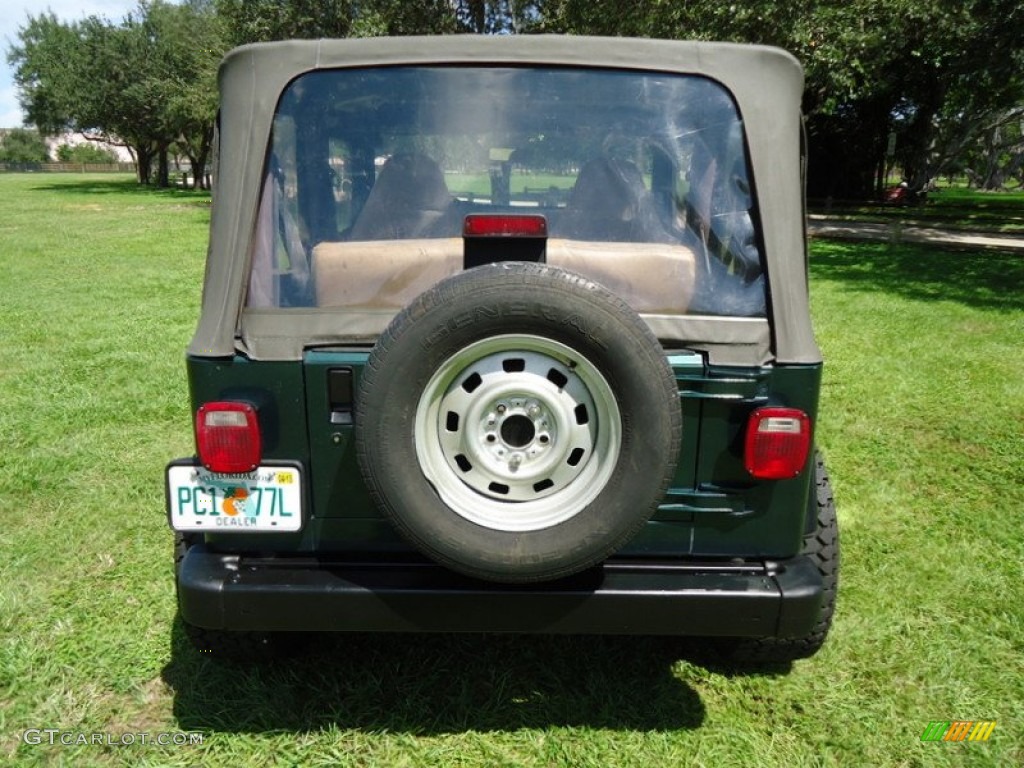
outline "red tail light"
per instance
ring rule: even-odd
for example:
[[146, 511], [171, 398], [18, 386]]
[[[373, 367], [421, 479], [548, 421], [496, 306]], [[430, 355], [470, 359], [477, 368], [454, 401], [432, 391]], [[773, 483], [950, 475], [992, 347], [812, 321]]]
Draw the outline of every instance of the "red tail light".
[[196, 440], [199, 458], [204, 467], [215, 473], [248, 473], [258, 467], [262, 456], [261, 438], [256, 411], [250, 404], [238, 402], [212, 402], [199, 407], [196, 417]]
[[542, 215], [510, 215], [470, 214], [465, 217], [463, 235], [467, 237], [524, 237], [547, 238], [547, 225], [546, 218]]
[[756, 410], [751, 416], [747, 426], [745, 446], [745, 465], [748, 472], [758, 479], [786, 479], [798, 476], [805, 466], [811, 442], [811, 425], [808, 417], [802, 410], [779, 407], [765, 407]]

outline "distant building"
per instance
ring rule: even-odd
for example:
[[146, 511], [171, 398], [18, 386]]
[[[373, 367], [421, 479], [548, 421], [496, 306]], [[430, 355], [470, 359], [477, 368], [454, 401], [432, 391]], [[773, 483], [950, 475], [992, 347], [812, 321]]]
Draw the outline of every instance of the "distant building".
[[55, 158], [57, 150], [60, 146], [66, 144], [72, 146], [76, 146], [82, 144], [89, 144], [111, 152], [117, 157], [120, 162], [133, 162], [133, 158], [125, 147], [113, 145], [105, 142], [98, 142], [89, 140], [82, 133], [73, 133], [69, 132], [59, 136], [47, 139], [47, 144], [49, 148], [51, 156]]

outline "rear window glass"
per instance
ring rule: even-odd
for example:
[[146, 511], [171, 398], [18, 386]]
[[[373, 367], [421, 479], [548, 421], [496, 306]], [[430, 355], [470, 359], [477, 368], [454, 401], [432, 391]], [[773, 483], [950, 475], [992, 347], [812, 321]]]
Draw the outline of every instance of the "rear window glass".
[[[315, 71], [292, 81], [279, 102], [266, 164], [247, 300], [250, 307], [327, 307], [358, 310], [398, 310], [436, 281], [467, 267], [463, 222], [471, 214], [531, 214], [545, 217], [548, 237], [539, 249], [523, 247], [522, 256], [576, 271], [608, 286], [641, 313], [765, 316], [765, 290], [758, 232], [741, 119], [731, 97], [719, 84], [705, 78], [657, 73], [561, 68], [393, 67]], [[516, 243], [494, 258], [520, 258]]]

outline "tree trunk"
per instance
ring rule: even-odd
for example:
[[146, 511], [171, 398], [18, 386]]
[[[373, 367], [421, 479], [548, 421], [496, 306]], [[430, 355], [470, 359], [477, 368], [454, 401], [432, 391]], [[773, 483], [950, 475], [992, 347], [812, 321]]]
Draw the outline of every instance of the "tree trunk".
[[140, 184], [147, 185], [151, 184], [152, 160], [152, 154], [148, 147], [138, 146], [135, 151], [137, 168], [137, 176]]
[[165, 145], [158, 150], [158, 159], [157, 186], [161, 188], [166, 188], [170, 186], [169, 177], [169, 169], [168, 150]]
[[195, 158], [190, 158], [194, 164], [194, 184], [197, 189], [207, 190], [211, 187], [207, 174], [206, 168], [212, 149], [214, 134], [214, 129], [211, 123], [203, 133], [199, 148]]
[[190, 163], [193, 175], [192, 189], [209, 189], [206, 168], [209, 152], [208, 148], [203, 150], [197, 155], [190, 153], [186, 153]]
[[921, 190], [927, 186], [933, 175], [933, 169], [929, 158], [935, 136], [934, 119], [942, 103], [943, 94], [936, 85], [930, 94], [918, 104], [917, 111], [912, 121], [903, 132], [905, 146], [902, 155], [908, 183], [912, 190]]

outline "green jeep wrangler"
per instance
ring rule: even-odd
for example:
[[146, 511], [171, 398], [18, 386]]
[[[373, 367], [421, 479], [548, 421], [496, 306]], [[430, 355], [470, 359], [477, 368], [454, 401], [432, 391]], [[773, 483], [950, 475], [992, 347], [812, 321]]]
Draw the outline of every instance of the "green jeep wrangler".
[[199, 323], [186, 360], [197, 455], [171, 462], [166, 473], [168, 520], [176, 535], [176, 585], [181, 618], [194, 643], [234, 657], [265, 649], [295, 633], [330, 631], [605, 633], [717, 637], [737, 659], [786, 660], [812, 655], [824, 642], [835, 605], [839, 551], [830, 485], [814, 443], [822, 365], [809, 320], [802, 182], [801, 69], [791, 55], [765, 47], [626, 39], [467, 36], [269, 43], [238, 48], [223, 61], [210, 244]]

